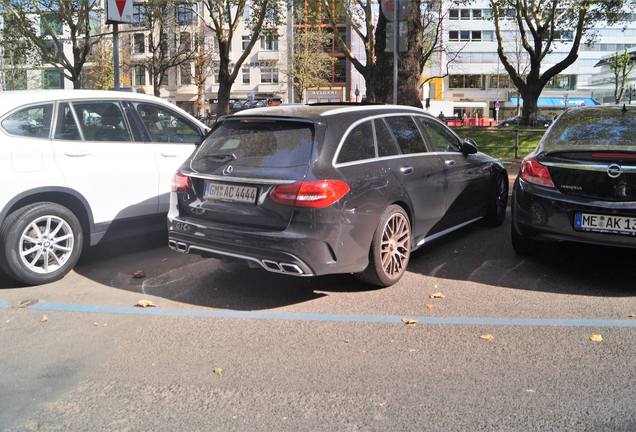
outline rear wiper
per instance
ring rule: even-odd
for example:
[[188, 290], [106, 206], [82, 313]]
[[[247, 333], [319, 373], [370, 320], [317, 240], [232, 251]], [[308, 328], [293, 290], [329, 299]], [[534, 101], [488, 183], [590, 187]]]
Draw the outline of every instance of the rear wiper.
[[201, 157], [212, 159], [216, 159], [220, 161], [228, 162], [237, 159], [237, 156], [233, 153], [218, 153], [216, 154], [212, 154], [204, 155]]

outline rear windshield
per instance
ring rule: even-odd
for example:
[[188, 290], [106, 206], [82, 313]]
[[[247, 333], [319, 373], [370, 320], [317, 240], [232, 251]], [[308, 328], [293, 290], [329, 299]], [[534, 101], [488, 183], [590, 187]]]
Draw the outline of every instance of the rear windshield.
[[308, 164], [311, 155], [313, 138], [313, 127], [309, 123], [289, 121], [267, 120], [224, 120], [204, 141], [196, 153], [191, 165], [196, 171], [204, 171], [218, 167], [219, 160], [224, 160], [238, 165], [275, 168], [283, 168]]
[[636, 150], [636, 110], [629, 109], [624, 113], [620, 107], [605, 107], [605, 108], [573, 110], [562, 115], [547, 134], [543, 142], [543, 150], [548, 151], [581, 150], [606, 150], [614, 148], [621, 150]]

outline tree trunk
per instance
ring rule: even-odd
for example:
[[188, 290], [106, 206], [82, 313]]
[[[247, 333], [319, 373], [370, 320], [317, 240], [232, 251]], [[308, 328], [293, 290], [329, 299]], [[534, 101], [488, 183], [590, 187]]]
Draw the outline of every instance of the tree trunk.
[[365, 76], [367, 100], [373, 103], [391, 103], [392, 89], [392, 52], [386, 52], [386, 41], [387, 21], [383, 13], [380, 13], [378, 19], [375, 31], [375, 45], [376, 59], [375, 64], [370, 65], [367, 77]]
[[219, 68], [219, 86], [218, 95], [217, 114], [222, 115], [226, 115], [230, 113], [229, 100], [230, 100], [231, 90], [233, 83], [230, 78], [229, 65], [229, 57], [221, 56]]
[[521, 125], [535, 126], [537, 119], [538, 103], [538, 99], [541, 93], [542, 88], [538, 87], [529, 87], [521, 95], [523, 98], [523, 104], [521, 118]]
[[76, 77], [73, 81], [73, 88], [76, 89], [81, 89], [82, 87], [81, 83], [81, 79], [78, 77]]
[[160, 75], [154, 75], [154, 73], [152, 78], [153, 80], [153, 92], [154, 96], [159, 97], [160, 97], [160, 93], [161, 77]]
[[419, 85], [419, 79], [422, 72], [421, 61], [423, 54], [423, 45], [422, 40], [423, 28], [422, 19], [420, 15], [421, 5], [421, 0], [411, 0], [411, 7], [407, 21], [408, 30], [407, 37], [408, 48], [406, 52], [400, 53], [398, 68], [398, 96], [397, 100], [399, 105], [407, 105], [422, 108], [422, 89]]

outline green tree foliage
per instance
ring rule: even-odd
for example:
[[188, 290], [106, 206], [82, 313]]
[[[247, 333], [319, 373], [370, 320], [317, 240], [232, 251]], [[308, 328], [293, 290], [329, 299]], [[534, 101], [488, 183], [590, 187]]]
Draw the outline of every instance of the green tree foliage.
[[630, 53], [625, 50], [622, 54], [617, 52], [607, 60], [608, 65], [613, 76], [614, 84], [614, 95], [615, 103], [620, 103], [623, 97], [630, 75], [636, 64], [636, 60], [634, 58], [634, 54]]

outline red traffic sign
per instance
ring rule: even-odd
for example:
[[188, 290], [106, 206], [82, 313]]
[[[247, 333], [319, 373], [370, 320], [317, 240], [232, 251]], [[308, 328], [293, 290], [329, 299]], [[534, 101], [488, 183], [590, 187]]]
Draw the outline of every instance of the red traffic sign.
[[133, 19], [133, 4], [134, 0], [108, 0], [106, 4], [107, 23], [132, 23]]

